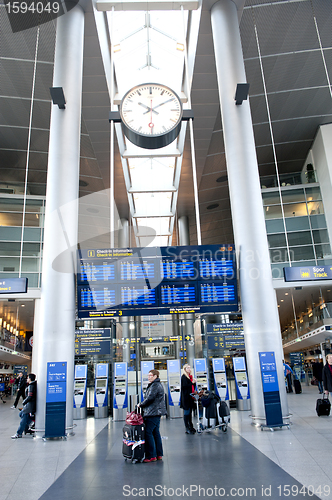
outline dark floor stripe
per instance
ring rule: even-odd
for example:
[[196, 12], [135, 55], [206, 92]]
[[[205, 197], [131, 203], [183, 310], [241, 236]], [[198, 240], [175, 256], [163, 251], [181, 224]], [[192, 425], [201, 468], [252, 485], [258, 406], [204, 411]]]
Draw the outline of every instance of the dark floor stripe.
[[96, 437], [42, 496], [40, 500], [84, 500], [129, 499], [149, 497], [164, 499], [169, 498], [255, 498], [290, 498], [283, 489], [285, 485], [293, 486], [293, 493], [298, 488], [298, 494], [290, 497], [318, 499], [317, 497], [307, 493], [300, 483], [235, 432], [230, 429], [225, 434], [218, 430], [200, 435], [185, 435], [182, 421], [178, 420], [163, 420], [161, 424], [162, 435], [169, 437], [163, 441], [164, 449], [164, 460], [146, 464], [132, 464], [122, 458], [122, 422], [113, 422], [99, 433]]

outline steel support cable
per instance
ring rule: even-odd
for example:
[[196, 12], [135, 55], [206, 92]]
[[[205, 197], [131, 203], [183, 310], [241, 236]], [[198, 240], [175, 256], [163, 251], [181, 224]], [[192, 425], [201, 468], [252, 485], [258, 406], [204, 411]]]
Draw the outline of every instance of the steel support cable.
[[282, 217], [285, 235], [287, 253], [290, 266], [292, 266], [288, 239], [284, 211], [281, 193], [281, 187], [278, 166], [276, 151], [275, 146], [274, 136], [272, 124], [269, 104], [267, 92], [266, 85], [264, 70], [263, 66], [261, 53], [257, 27], [256, 21], [253, 9], [250, 11], [252, 12], [255, 35], [258, 53], [260, 66], [265, 99], [268, 117], [269, 127], [270, 131], [273, 154], [276, 173], [281, 209], [282, 213]]
[[34, 100], [35, 89], [36, 75], [37, 62], [39, 43], [39, 37], [40, 27], [38, 26], [37, 30], [35, 51], [34, 64], [33, 76], [32, 83], [31, 100], [30, 109], [29, 124], [27, 146], [26, 166], [25, 171], [25, 180], [23, 202], [22, 224], [21, 233], [20, 253], [19, 270], [19, 277], [21, 277], [22, 268], [23, 248], [24, 228], [25, 224], [26, 210], [26, 206], [27, 188], [28, 182], [29, 160], [31, 143], [32, 123]]

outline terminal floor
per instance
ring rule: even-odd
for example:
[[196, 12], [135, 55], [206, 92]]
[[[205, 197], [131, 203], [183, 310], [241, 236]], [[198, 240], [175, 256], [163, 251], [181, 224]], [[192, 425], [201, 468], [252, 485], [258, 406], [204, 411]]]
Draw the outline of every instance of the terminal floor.
[[[146, 464], [134, 464], [124, 461], [121, 451], [123, 422], [113, 422], [107, 419], [76, 421], [75, 436], [69, 436], [67, 441], [34, 439], [29, 436], [16, 440], [9, 437], [16, 432], [19, 421], [18, 411], [10, 409], [10, 400], [5, 404], [0, 403], [0, 500], [68, 500], [95, 500], [133, 498], [140, 496], [162, 498], [218, 498], [222, 495], [234, 498], [285, 498], [290, 487], [290, 498], [324, 498], [332, 500], [332, 493], [328, 493], [328, 487], [332, 488], [332, 417], [316, 417], [315, 404], [318, 394], [317, 388], [304, 386], [301, 395], [291, 394], [287, 395], [292, 419], [291, 430], [285, 428], [271, 432], [251, 425], [250, 412], [231, 411], [231, 425], [226, 433], [217, 430], [201, 435], [185, 435], [182, 419], [162, 419], [161, 430], [164, 448], [164, 460]], [[302, 484], [315, 491], [315, 496], [301, 489]]]

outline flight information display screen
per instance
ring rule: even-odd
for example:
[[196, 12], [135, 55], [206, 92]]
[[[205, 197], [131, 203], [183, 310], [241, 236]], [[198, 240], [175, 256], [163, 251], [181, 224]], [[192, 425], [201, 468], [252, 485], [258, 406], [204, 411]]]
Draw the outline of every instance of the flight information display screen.
[[156, 289], [149, 289], [148, 287], [144, 287], [140, 288], [131, 286], [121, 286], [121, 296], [120, 294], [121, 299], [121, 303], [124, 307], [129, 306], [152, 306], [156, 307], [158, 306], [156, 294]]
[[161, 295], [161, 305], [178, 305], [182, 306], [191, 304], [194, 305], [198, 304], [197, 299], [196, 287], [194, 283], [182, 284], [177, 284], [174, 283], [170, 284], [165, 284], [161, 285], [160, 289]]
[[235, 251], [234, 245], [217, 245], [105, 249], [79, 250], [78, 257], [77, 293], [78, 318], [88, 318], [136, 315], [146, 314], [151, 315], [176, 313], [215, 312], [230, 312], [238, 310]]

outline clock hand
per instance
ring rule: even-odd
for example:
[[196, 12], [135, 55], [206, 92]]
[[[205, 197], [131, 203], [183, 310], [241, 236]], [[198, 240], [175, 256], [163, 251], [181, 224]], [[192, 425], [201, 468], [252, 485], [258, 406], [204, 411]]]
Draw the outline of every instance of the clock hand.
[[150, 121], [149, 126], [151, 130], [151, 134], [153, 133], [153, 129], [154, 125], [152, 121], [152, 99], [151, 101], [150, 116]]
[[[140, 102], [138, 102], [138, 106], [139, 105], [147, 109], [148, 110], [144, 113], [142, 114], [146, 114], [150, 112], [151, 110], [152, 109], [148, 106]], [[155, 114], [160, 114], [156, 111], [152, 110]]]
[[155, 109], [173, 100], [173, 98], [169, 99], [166, 101], [160, 104], [159, 104], [153, 108], [152, 107], [152, 111], [155, 111]]

